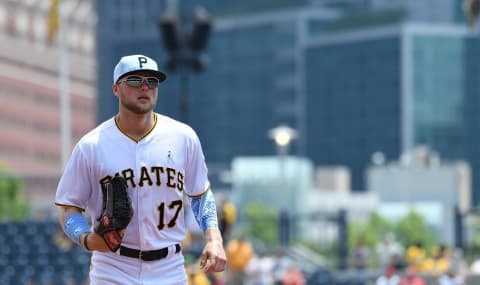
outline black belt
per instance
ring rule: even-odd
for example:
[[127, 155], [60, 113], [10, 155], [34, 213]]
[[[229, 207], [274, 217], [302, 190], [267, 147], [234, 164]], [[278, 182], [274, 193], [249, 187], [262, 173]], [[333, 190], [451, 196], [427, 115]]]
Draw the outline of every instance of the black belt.
[[[164, 258], [168, 255], [168, 247], [163, 248], [158, 250], [145, 251], [141, 251], [136, 249], [127, 248], [129, 247], [120, 246], [120, 255], [140, 259], [144, 261], [151, 261], [158, 260]], [[176, 253], [180, 252], [181, 248], [180, 244], [175, 244], [175, 253]]]

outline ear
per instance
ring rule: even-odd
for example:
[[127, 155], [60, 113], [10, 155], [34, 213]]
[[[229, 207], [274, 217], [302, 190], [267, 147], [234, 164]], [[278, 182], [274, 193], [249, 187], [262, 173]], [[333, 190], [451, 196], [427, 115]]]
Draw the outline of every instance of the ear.
[[112, 90], [115, 96], [118, 97], [119, 95], [120, 90], [118, 89], [120, 88], [119, 85], [114, 83], [112, 86]]

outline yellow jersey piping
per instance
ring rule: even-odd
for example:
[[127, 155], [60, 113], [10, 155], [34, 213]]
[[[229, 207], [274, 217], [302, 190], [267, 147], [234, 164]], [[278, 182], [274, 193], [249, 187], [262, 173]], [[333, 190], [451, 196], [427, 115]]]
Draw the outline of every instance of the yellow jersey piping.
[[114, 118], [115, 124], [119, 131], [126, 136], [132, 140], [137, 143], [143, 139], [151, 133], [155, 127], [157, 123], [157, 114], [155, 113], [153, 113], [154, 117], [154, 123], [152, 127], [141, 137], [138, 140], [133, 137], [120, 128], [119, 124], [118, 123], [118, 119], [116, 115]]
[[54, 204], [57, 206], [66, 207], [73, 207], [78, 209], [83, 212], [86, 210], [82, 208], [74, 205], [63, 204], [55, 202]]
[[186, 194], [187, 196], [191, 198], [195, 198], [203, 196], [211, 187], [209, 180], [207, 186], [205, 189], [202, 193], [196, 195], [192, 195]]

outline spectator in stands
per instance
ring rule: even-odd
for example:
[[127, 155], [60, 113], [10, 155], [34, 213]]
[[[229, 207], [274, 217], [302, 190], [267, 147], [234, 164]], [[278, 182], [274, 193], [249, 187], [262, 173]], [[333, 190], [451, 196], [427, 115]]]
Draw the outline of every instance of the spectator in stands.
[[357, 270], [363, 271], [363, 270], [367, 269], [369, 264], [370, 258], [370, 250], [361, 236], [357, 241], [355, 246], [350, 255], [349, 260], [350, 266]]
[[254, 253], [251, 243], [247, 241], [244, 237], [241, 236], [236, 239], [233, 239], [228, 243], [226, 251], [227, 260], [228, 260], [226, 271], [227, 271], [227, 283], [234, 285], [243, 285], [243, 281], [245, 278], [245, 270], [248, 264], [253, 257]]
[[378, 277], [375, 284], [378, 285], [398, 285], [400, 281], [400, 278], [395, 267], [396, 266], [390, 265], [386, 267], [384, 274]]
[[285, 249], [281, 247], [277, 248], [276, 253], [274, 260], [274, 266], [273, 270], [274, 282], [275, 285], [282, 285], [283, 283], [284, 276], [285, 274], [291, 266], [293, 262], [286, 254]]
[[462, 276], [458, 275], [457, 274], [454, 269], [449, 269], [438, 278], [438, 285], [463, 285], [465, 284], [463, 279]]
[[426, 258], [426, 252], [422, 242], [415, 242], [408, 247], [406, 253], [406, 259], [409, 265], [414, 267], [417, 270], [422, 270], [422, 265]]
[[370, 250], [365, 242], [364, 238], [360, 237], [356, 242], [355, 246], [352, 250], [349, 257], [349, 263], [350, 267], [354, 269], [358, 280], [364, 280], [367, 276], [367, 270], [370, 264], [371, 255]]
[[475, 275], [480, 275], [480, 258], [479, 258], [475, 260], [471, 263], [470, 268], [470, 274]]
[[303, 272], [300, 269], [296, 263], [290, 263], [289, 267], [283, 276], [283, 283], [279, 283], [282, 285], [303, 285], [305, 284], [305, 280]]
[[464, 253], [462, 249], [458, 248], [457, 248], [453, 250], [453, 251], [450, 258], [450, 270], [454, 270], [453, 271], [459, 279], [460, 278], [465, 279], [465, 277], [468, 273], [469, 269], [467, 264], [464, 258]]
[[200, 269], [199, 260], [197, 262], [191, 263], [190, 264], [186, 263], [186, 269], [188, 280], [188, 284], [191, 285], [211, 285], [211, 283], [209, 279], [205, 273]]
[[448, 249], [445, 245], [441, 244], [439, 246], [433, 249], [431, 257], [426, 259], [422, 264], [421, 271], [431, 274], [435, 276], [439, 276], [445, 273], [450, 267], [450, 255]]
[[404, 254], [404, 249], [402, 245], [396, 240], [394, 234], [389, 232], [385, 234], [380, 242], [376, 245], [375, 249], [377, 257], [379, 267], [385, 268], [389, 265], [394, 264], [398, 268], [402, 265], [393, 263], [403, 263], [402, 258]]
[[406, 273], [405, 277], [401, 278], [399, 285], [426, 285], [426, 284], [423, 278], [417, 275], [417, 271], [415, 267], [411, 266], [410, 266], [406, 269]]
[[228, 200], [222, 195], [219, 195], [218, 210], [218, 216], [219, 230], [221, 231], [223, 239], [225, 244], [228, 244], [229, 239], [230, 240], [234, 225], [236, 221], [236, 208], [234, 204]]
[[255, 253], [248, 263], [245, 269], [245, 273], [246, 277], [244, 285], [274, 285], [274, 280], [273, 275], [274, 261], [273, 257], [269, 256], [265, 248], [261, 247], [257, 249]]

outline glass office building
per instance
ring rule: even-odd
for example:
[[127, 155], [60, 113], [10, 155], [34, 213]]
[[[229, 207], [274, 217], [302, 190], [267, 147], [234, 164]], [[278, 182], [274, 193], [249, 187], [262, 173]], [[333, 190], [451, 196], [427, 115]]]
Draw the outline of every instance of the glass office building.
[[302, 45], [309, 20], [326, 21], [335, 15], [320, 10], [306, 14], [306, 10], [296, 11], [267, 13], [257, 16], [242, 17], [242, 19], [222, 20], [217, 22], [215, 32], [209, 51], [210, 65], [204, 76], [195, 78], [195, 96], [191, 96], [194, 107], [190, 112], [196, 120], [190, 123], [199, 128], [206, 139], [205, 149], [213, 161], [229, 161], [236, 156], [246, 155], [255, 156], [275, 153], [274, 143], [267, 135], [268, 131], [280, 124], [286, 124], [297, 129], [301, 134], [292, 147], [293, 153], [305, 155], [304, 143], [308, 137], [305, 133], [305, 99], [303, 71], [304, 62]]
[[[316, 39], [310, 38], [306, 48], [307, 67], [306, 72], [308, 155], [314, 158], [316, 164], [339, 164], [351, 166], [353, 188], [363, 189], [364, 169], [370, 164], [372, 153], [381, 152], [390, 160], [396, 160], [403, 153], [418, 145], [426, 144], [436, 150], [444, 159], [453, 160], [461, 159], [469, 162], [473, 168], [473, 187], [480, 185], [480, 180], [475, 171], [480, 165], [480, 157], [476, 151], [479, 141], [477, 111], [480, 107], [478, 97], [480, 90], [478, 82], [473, 77], [479, 75], [478, 58], [474, 51], [478, 43], [478, 38], [469, 33], [465, 27], [448, 25], [403, 24], [392, 26], [325, 35]], [[473, 197], [474, 204], [479, 201], [480, 196], [474, 190]]]
[[363, 171], [370, 162], [371, 155], [377, 151], [382, 151], [389, 158], [397, 157], [402, 147], [402, 123], [400, 102], [401, 82], [400, 58], [401, 38], [392, 30], [384, 34], [380, 31], [376, 35], [365, 35], [362, 39], [361, 32], [354, 32], [333, 36], [320, 37], [320, 41], [311, 40], [307, 45], [305, 54], [306, 58], [307, 130], [309, 137], [307, 144], [307, 152], [314, 160], [316, 164], [327, 165], [348, 165], [352, 175], [352, 188], [363, 189]]

